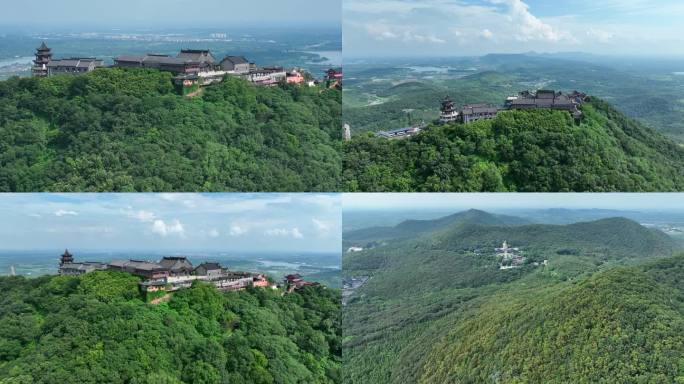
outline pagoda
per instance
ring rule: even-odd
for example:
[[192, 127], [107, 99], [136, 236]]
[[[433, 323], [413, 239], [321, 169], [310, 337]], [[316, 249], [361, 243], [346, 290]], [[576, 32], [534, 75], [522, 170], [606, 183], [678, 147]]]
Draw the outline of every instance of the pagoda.
[[74, 262], [74, 258], [72, 254], [66, 249], [64, 253], [61, 255], [60, 262], [60, 266], [62, 266], [65, 264], [72, 263]]
[[440, 122], [443, 123], [447, 123], [458, 120], [458, 112], [454, 106], [454, 102], [450, 99], [448, 95], [442, 102], [440, 110], [441, 111], [440, 116]]
[[48, 77], [48, 63], [51, 61], [52, 57], [51, 49], [46, 46], [45, 42], [42, 42], [41, 46], [36, 49], [34, 64], [32, 68], [32, 75], [36, 77]]

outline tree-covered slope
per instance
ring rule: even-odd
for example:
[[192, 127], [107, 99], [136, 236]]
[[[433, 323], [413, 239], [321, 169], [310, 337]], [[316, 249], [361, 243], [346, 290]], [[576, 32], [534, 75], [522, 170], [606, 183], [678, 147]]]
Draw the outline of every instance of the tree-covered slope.
[[154, 305], [143, 303], [138, 292], [138, 278], [118, 272], [94, 272], [78, 277], [62, 277], [50, 276], [33, 279], [1, 277], [0, 285], [3, 294], [0, 298], [0, 383], [127, 383], [131, 384], [210, 383], [340, 383], [340, 356], [339, 291], [311, 286], [282, 297], [279, 291], [257, 289], [221, 294], [212, 286], [201, 284], [176, 292], [168, 303]]
[[[684, 381], [684, 290], [666, 281], [662, 283], [640, 268], [618, 268], [596, 275], [575, 285], [564, 286], [560, 289], [537, 290], [530, 292], [518, 292], [495, 296], [473, 313], [463, 316], [461, 322], [445, 337], [436, 344], [424, 363], [420, 383], [569, 383], [671, 383]], [[661, 271], [673, 276], [681, 272], [684, 256], [670, 261], [672, 265], [669, 271]]]
[[0, 191], [327, 191], [339, 189], [341, 169], [340, 145], [341, 91], [291, 86], [255, 87], [240, 79], [228, 77], [224, 82], [207, 87], [200, 97], [181, 97], [173, 88], [170, 73], [142, 70], [103, 69], [81, 76], [58, 76], [47, 78], [15, 78], [0, 82]]
[[684, 190], [684, 148], [644, 125], [625, 116], [600, 99], [593, 98], [583, 106], [584, 117], [580, 124], [575, 123], [567, 112], [546, 110], [500, 112], [496, 119], [466, 124], [453, 123], [445, 126], [432, 125], [426, 131], [412, 138], [401, 140], [388, 140], [367, 134], [360, 135], [344, 145], [343, 180], [345, 189], [351, 191], [663, 191]]
[[[346, 276], [369, 276], [368, 281], [355, 291], [343, 310], [344, 360], [348, 370], [345, 383], [461, 383], [574, 382], [557, 371], [558, 376], [504, 376], [514, 370], [491, 371], [491, 376], [476, 376], [495, 365], [487, 365], [487, 353], [499, 353], [496, 358], [511, 359], [509, 351], [517, 351], [519, 360], [509, 360], [512, 367], [524, 360], [531, 370], [536, 364], [535, 343], [546, 334], [531, 326], [511, 319], [514, 313], [542, 320], [545, 315], [562, 322], [565, 313], [552, 314], [548, 311], [559, 309], [576, 314], [577, 323], [594, 312], [583, 312], [583, 304], [570, 311], [570, 297], [601, 309], [603, 300], [607, 312], [635, 317], [624, 321], [634, 327], [642, 327], [643, 332], [628, 340], [608, 324], [601, 340], [578, 339], [604, 346], [613, 337], [621, 341], [607, 348], [618, 348], [645, 340], [641, 336], [649, 335], [651, 344], [634, 356], [649, 378], [658, 378], [660, 367], [667, 367], [662, 376], [672, 380], [678, 361], [672, 353], [684, 354], [678, 339], [679, 326], [667, 320], [682, 316], [681, 272], [684, 262], [675, 258], [656, 263], [650, 260], [670, 256], [681, 247], [663, 233], [621, 217], [566, 225], [450, 225], [398, 241], [389, 241], [372, 249], [343, 255], [343, 270]], [[505, 270], [499, 269], [500, 258], [494, 248], [501, 246], [503, 240], [520, 249], [518, 253], [527, 259], [522, 267]], [[535, 338], [518, 347], [503, 350], [505, 336], [518, 328]], [[572, 335], [587, 336], [582, 329], [573, 334], [566, 328], [556, 333], [549, 343], [570, 343]], [[459, 337], [483, 330], [471, 338], [463, 337], [476, 345], [461, 345], [451, 336], [460, 330]], [[650, 365], [646, 350], [660, 352], [659, 362]], [[661, 313], [665, 315], [665, 324], [646, 323]], [[459, 367], [451, 361], [451, 348], [458, 348]], [[590, 346], [569, 346], [566, 351], [591, 351]], [[603, 368], [620, 365], [604, 355]], [[470, 359], [468, 353], [476, 348], [489, 348]], [[560, 357], [537, 373], [546, 375]], [[620, 308], [620, 302], [629, 302], [634, 295], [634, 307]], [[620, 286], [622, 280], [633, 281], [634, 285]], [[489, 335], [498, 325], [503, 326], [501, 332]], [[622, 360], [622, 349], [611, 356]], [[610, 297], [610, 290], [621, 290], [615, 297]], [[496, 317], [492, 326], [487, 316]], [[655, 347], [660, 336], [664, 344]], [[598, 291], [596, 297], [590, 297], [593, 289]], [[579, 381], [590, 376], [577, 375]], [[462, 328], [467, 321], [470, 328]]]

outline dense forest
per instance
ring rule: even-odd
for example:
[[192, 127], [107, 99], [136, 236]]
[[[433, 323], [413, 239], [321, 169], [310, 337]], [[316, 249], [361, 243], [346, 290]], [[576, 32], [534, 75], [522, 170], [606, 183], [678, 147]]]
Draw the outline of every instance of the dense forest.
[[501, 112], [495, 119], [464, 124], [430, 125], [426, 131], [412, 138], [401, 140], [389, 140], [367, 133], [358, 135], [344, 146], [343, 169], [344, 188], [349, 191], [635, 191], [671, 191], [684, 190], [684, 148], [650, 128], [624, 115], [602, 100], [593, 97], [583, 106], [584, 118], [577, 124], [567, 112], [547, 110]]
[[322, 191], [339, 190], [341, 171], [341, 92], [337, 90], [283, 85], [276, 87], [256, 87], [241, 79], [228, 77], [221, 83], [206, 87], [199, 97], [182, 97], [173, 86], [170, 73], [148, 70], [101, 69], [82, 76], [57, 76], [46, 78], [14, 78], [0, 82], [0, 191]]
[[[347, 253], [343, 259], [343, 271], [347, 277], [370, 276], [343, 308], [345, 383], [523, 383], [528, 382], [561, 383], [571, 382], [670, 383], [684, 379], [684, 290], [681, 277], [684, 270], [684, 254], [673, 256], [681, 247], [665, 234], [620, 217], [563, 225], [530, 224], [478, 211], [469, 211], [441, 219], [404, 222], [394, 227], [399, 235], [406, 224], [424, 228], [416, 236], [388, 237], [362, 252]], [[526, 260], [518, 269], [500, 270], [495, 250], [505, 238], [512, 247], [519, 247]], [[366, 242], [368, 238], [346, 239], [346, 246]]]
[[48, 276], [31, 279], [19, 277], [0, 277], [0, 384], [56, 383], [124, 383], [134, 384], [213, 383], [341, 383], [341, 340], [339, 292], [322, 286], [304, 288], [287, 295], [268, 289], [249, 289], [245, 291], [220, 293], [212, 286], [198, 282], [191, 288], [176, 292], [168, 302], [155, 305], [145, 304], [138, 290], [139, 278], [124, 273], [103, 271], [75, 277], [65, 276]]

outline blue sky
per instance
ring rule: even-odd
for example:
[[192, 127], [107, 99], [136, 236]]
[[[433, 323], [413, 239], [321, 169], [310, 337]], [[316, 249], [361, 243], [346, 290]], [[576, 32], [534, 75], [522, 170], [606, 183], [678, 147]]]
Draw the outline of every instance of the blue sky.
[[576, 209], [607, 209], [649, 211], [684, 212], [684, 193], [650, 193], [646, 194], [636, 193], [437, 193], [423, 194], [407, 193], [381, 194], [356, 193], [343, 195], [342, 199], [344, 210], [396, 210], [445, 209], [464, 210], [472, 208], [486, 210], [539, 209], [555, 208]]
[[75, 25], [79, 26], [120, 27], [134, 26], [139, 27], [227, 27], [245, 25], [328, 25], [332, 27], [339, 27], [341, 20], [341, 0], [259, 0], [258, 2], [227, 0], [35, 0], [26, 1], [0, 0], [0, 26], [4, 25], [23, 26], [40, 24], [44, 26], [66, 26]]
[[578, 51], [601, 54], [636, 55], [684, 55], [684, 47], [681, 43], [684, 32], [684, 0], [586, 0], [564, 1], [534, 0], [343, 0], [343, 23], [345, 57], [406, 57], [423, 55], [436, 56], [462, 56], [492, 53], [517, 53], [530, 51], [551, 52]]
[[244, 251], [249, 252], [339, 252], [341, 248], [341, 196], [333, 194], [61, 194], [0, 194], [0, 250], [77, 249], [106, 250]]

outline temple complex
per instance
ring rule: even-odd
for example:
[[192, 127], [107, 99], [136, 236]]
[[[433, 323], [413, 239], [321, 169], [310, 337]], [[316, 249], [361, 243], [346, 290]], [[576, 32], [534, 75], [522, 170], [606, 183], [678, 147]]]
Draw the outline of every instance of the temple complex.
[[260, 287], [267, 287], [271, 285], [264, 274], [247, 272], [231, 271], [214, 262], [204, 262], [194, 268], [189, 258], [182, 256], [175, 256], [163, 257], [159, 262], [140, 260], [116, 260], [109, 262], [75, 262], [72, 254], [66, 249], [60, 258], [59, 269], [59, 275], [79, 275], [98, 270], [111, 270], [125, 272], [142, 278], [140, 285], [142, 292], [169, 292], [190, 287], [195, 280], [204, 281], [214, 285], [218, 290], [240, 290], [251, 286]]
[[495, 248], [497, 258], [500, 259], [500, 265], [499, 269], [503, 270], [521, 267], [525, 263], [526, 258], [519, 254], [519, 248], [515, 248], [509, 247], [507, 241], [504, 241], [501, 248]]
[[[131, 55], [125, 54], [115, 57], [113, 67], [124, 68], [144, 68], [170, 72], [174, 75], [173, 80], [174, 84], [182, 88], [184, 94], [195, 94], [199, 87], [222, 81], [225, 75], [241, 77], [256, 85], [269, 86], [274, 86], [281, 83], [302, 84], [307, 81], [302, 70], [296, 68], [288, 71], [279, 66], [259, 67], [242, 56], [227, 56], [218, 61], [209, 49], [181, 49], [179, 53], [174, 56], [163, 54], [157, 54]], [[36, 77], [46, 77], [61, 74], [82, 74], [104, 66], [103, 61], [95, 58], [75, 58], [53, 59], [51, 50], [44, 42], [36, 50], [34, 64], [32, 68], [32, 75]], [[336, 82], [341, 82], [341, 70], [330, 69], [326, 74], [326, 78]], [[311, 87], [314, 82], [308, 82]]]

